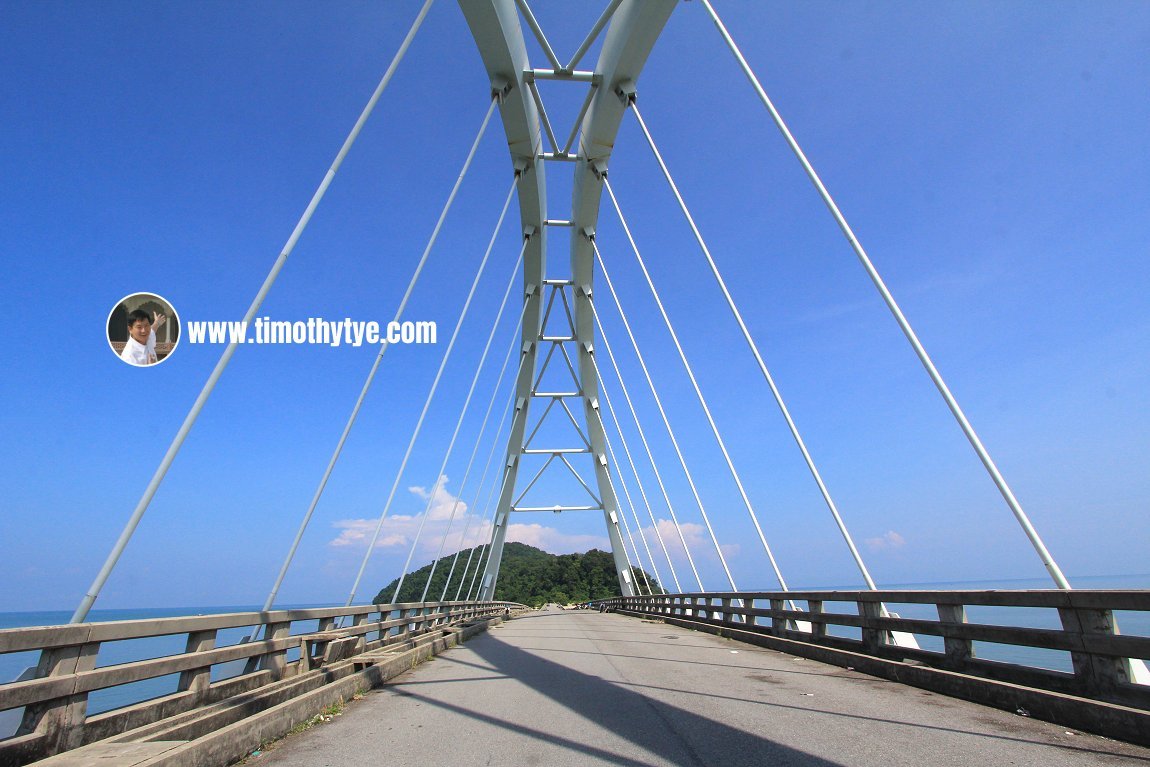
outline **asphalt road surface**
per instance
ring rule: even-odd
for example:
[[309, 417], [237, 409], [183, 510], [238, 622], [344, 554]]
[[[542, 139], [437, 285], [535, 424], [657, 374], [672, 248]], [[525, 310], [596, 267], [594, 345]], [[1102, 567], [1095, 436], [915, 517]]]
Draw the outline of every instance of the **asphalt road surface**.
[[715, 766], [762, 765], [913, 767], [1140, 765], [1150, 767], [1150, 751], [815, 662], [664, 624], [612, 614], [551, 610], [534, 613], [498, 626], [350, 703], [339, 717], [276, 743], [246, 764], [291, 767], [378, 765], [547, 765], [652, 765]]

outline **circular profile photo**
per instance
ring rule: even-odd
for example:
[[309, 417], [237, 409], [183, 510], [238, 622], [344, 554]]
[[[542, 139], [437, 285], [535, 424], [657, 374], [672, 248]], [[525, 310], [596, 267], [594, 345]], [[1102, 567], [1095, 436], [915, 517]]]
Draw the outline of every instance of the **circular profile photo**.
[[135, 366], [146, 366], [162, 363], [173, 353], [179, 341], [180, 331], [179, 319], [174, 307], [162, 297], [149, 293], [135, 293], [121, 299], [111, 310], [107, 325], [107, 336], [111, 349], [124, 363]]

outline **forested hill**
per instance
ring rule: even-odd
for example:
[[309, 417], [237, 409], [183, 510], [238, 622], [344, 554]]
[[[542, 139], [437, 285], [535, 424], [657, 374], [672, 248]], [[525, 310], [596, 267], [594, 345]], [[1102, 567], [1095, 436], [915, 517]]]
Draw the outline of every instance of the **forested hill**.
[[[592, 550], [582, 554], [555, 555], [521, 543], [507, 543], [504, 548], [495, 598], [535, 606], [550, 602], [562, 604], [612, 597], [620, 593], [612, 554], [598, 550]], [[461, 582], [460, 599], [466, 599], [474, 574], [480, 567], [480, 554], [485, 554], [487, 550], [466, 549], [461, 552], [446, 595], [447, 600], [453, 600]], [[397, 602], [419, 601], [431, 569], [430, 564], [409, 574], [405, 579]], [[427, 597], [428, 601], [440, 600], [453, 558], [445, 557], [437, 566]], [[391, 603], [398, 582], [396, 578], [375, 596], [374, 603]], [[660, 588], [653, 575], [646, 574], [654, 591], [659, 594]], [[645, 587], [642, 571], [636, 568], [636, 574]], [[471, 565], [464, 570], [469, 557], [473, 553]], [[476, 587], [481, 575], [475, 578]]]

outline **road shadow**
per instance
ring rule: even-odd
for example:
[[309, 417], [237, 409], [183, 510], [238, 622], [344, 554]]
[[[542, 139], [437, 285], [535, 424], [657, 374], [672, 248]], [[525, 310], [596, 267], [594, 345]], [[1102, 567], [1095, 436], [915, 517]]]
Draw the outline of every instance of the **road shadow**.
[[[635, 767], [652, 764], [687, 765], [787, 765], [818, 767], [845, 764], [820, 757], [727, 724], [711, 717], [646, 696], [641, 690], [684, 694], [734, 703], [758, 703], [768, 708], [855, 720], [861, 729], [875, 724], [890, 725], [1031, 746], [1128, 763], [1147, 763], [1147, 756], [1126, 753], [1124, 748], [1093, 748], [999, 733], [973, 732], [963, 729], [763, 701], [750, 701], [700, 690], [679, 689], [632, 681], [610, 681], [535, 654], [539, 652], [559, 653], [563, 655], [640, 658], [549, 647], [515, 647], [496, 633], [471, 640], [467, 646], [482, 663], [473, 663], [449, 656], [448, 660], [498, 678], [512, 678], [569, 710], [574, 715], [563, 725], [538, 718], [526, 723], [500, 718], [499, 702], [493, 698], [489, 714], [425, 696], [411, 689], [396, 693], [416, 697], [422, 701], [551, 745], [571, 749], [615, 764]], [[641, 750], [624, 755], [604, 749], [604, 732], [612, 733]], [[834, 676], [840, 674], [775, 670], [771, 673]], [[863, 676], [857, 682], [894, 683]], [[463, 679], [428, 682], [435, 685], [447, 681], [479, 681]], [[534, 625], [529, 631], [513, 633], [536, 634]]]
[[[497, 633], [470, 641], [467, 646], [494, 674], [511, 677], [574, 713], [566, 725], [542, 721], [514, 722], [499, 718], [497, 701], [492, 701], [491, 713], [479, 712], [421, 695], [399, 683], [391, 688], [398, 694], [417, 697], [422, 701], [549, 744], [562, 746], [620, 765], [680, 764], [685, 767], [761, 765], [805, 767], [841, 767], [841, 763], [833, 762], [650, 697], [604, 679], [540, 657], [500, 640]], [[602, 735], [596, 728], [614, 734], [647, 754], [617, 754], [603, 748]]]

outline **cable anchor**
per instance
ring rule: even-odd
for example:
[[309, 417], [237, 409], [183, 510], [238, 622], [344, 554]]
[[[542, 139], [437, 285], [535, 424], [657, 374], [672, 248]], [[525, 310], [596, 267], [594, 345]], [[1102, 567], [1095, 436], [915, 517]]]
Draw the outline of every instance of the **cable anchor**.
[[507, 96], [514, 87], [514, 82], [503, 77], [497, 76], [491, 80], [491, 98], [501, 104], [503, 104]]
[[615, 86], [614, 92], [626, 108], [635, 103], [637, 99], [636, 87], [634, 81], [630, 79], [625, 79]]

